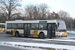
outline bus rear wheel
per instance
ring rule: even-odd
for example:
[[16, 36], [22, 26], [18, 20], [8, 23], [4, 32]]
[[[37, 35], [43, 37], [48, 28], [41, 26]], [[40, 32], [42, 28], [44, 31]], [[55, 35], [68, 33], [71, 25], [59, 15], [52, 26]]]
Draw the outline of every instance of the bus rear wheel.
[[40, 39], [44, 39], [45, 37], [44, 38], [44, 33], [40, 33], [39, 36]]
[[18, 37], [19, 37], [19, 32], [15, 32], [15, 36]]

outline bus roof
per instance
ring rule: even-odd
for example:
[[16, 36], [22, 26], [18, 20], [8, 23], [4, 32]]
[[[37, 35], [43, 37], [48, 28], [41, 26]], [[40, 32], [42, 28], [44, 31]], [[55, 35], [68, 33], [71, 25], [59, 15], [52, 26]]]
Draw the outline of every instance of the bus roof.
[[1, 24], [6, 24], [4, 23], [0, 23]]
[[17, 20], [13, 21], [6, 21], [6, 23], [37, 23], [41, 22], [52, 23], [57, 23], [57, 20]]

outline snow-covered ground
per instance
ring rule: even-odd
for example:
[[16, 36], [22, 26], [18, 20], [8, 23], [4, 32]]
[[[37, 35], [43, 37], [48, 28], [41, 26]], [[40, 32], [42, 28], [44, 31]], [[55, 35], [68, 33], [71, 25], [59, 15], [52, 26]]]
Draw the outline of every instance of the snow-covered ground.
[[71, 33], [75, 34], [75, 31], [67, 31], [67, 33]]
[[[19, 42], [18, 44], [14, 44], [18, 42], [13, 43], [15, 42], [10, 43], [8, 42], [2, 42], [4, 41], [0, 42], [0, 46], [3, 45], [1, 46], [6, 46], [10, 47], [17, 48], [25, 50], [43, 50], [39, 48], [28, 47], [26, 46], [27, 47], [23, 46], [19, 46]], [[23, 44], [23, 43], [22, 42], [22, 44]]]
[[[62, 45], [54, 44], [47, 44], [37, 43], [33, 43], [21, 42], [3, 42], [0, 44], [6, 46], [6, 45], [11, 47], [15, 47], [24, 49], [35, 50], [44, 50], [39, 48], [41, 47], [44, 48], [53, 48], [57, 50], [61, 49], [61, 50], [65, 49], [70, 50], [75, 50], [75, 46]], [[24, 47], [26, 46], [31, 46], [29, 47]], [[35, 48], [34, 49], [34, 47], [35, 47]]]
[[[69, 45], [65, 45], [53, 44], [41, 43], [35, 43], [29, 42], [31, 43], [25, 42], [11, 42], [5, 41], [1, 41], [0, 44], [1, 45], [13, 47], [16, 47], [24, 49], [33, 50], [48, 50], [46, 49], [40, 49], [43, 48], [53, 48], [57, 50], [61, 49], [60, 50], [66, 49], [69, 50], [75, 50], [75, 46]], [[44, 40], [44, 41], [51, 40], [61, 41], [70, 42], [75, 42], [74, 40], [65, 40], [53, 39], [48, 39]], [[39, 40], [41, 39], [36, 39], [34, 40], [41, 41], [42, 40], [43, 41], [43, 39]], [[27, 46], [28, 46], [28, 47], [27, 48]]]
[[31, 40], [40, 41], [58, 41], [61, 42], [59, 41], [68, 42], [75, 42], [75, 40], [69, 39], [33, 39]]
[[[14, 42], [4, 41], [0, 41], [0, 45], [6, 46], [19, 48], [27, 50], [47, 50], [47, 47], [48, 48], [52, 48], [56, 50], [61, 50], [65, 49], [70, 50], [75, 50], [75, 46], [69, 45], [65, 45], [53, 44], [41, 43], [34, 43], [22, 42]], [[51, 40], [56, 41], [63, 41], [63, 43], [66, 42], [74, 42], [75, 44], [75, 40], [69, 39], [30, 39], [32, 38], [26, 40], [28, 40], [41, 41], [53, 41]], [[67, 31], [67, 33], [71, 33], [75, 34], [75, 31]], [[46, 48], [46, 49], [42, 49], [42, 48]], [[26, 38], [21, 38], [24, 39]]]

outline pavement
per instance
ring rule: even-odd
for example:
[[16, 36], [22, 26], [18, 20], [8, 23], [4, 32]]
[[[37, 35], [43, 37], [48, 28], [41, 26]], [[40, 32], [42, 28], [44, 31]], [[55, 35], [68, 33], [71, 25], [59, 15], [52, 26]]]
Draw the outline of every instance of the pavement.
[[[2, 45], [0, 45], [0, 50], [24, 50], [25, 49], [15, 48], [15, 47], [2, 46]], [[26, 49], [25, 50], [26, 50]]]
[[0, 32], [0, 34], [5, 34], [5, 32]]

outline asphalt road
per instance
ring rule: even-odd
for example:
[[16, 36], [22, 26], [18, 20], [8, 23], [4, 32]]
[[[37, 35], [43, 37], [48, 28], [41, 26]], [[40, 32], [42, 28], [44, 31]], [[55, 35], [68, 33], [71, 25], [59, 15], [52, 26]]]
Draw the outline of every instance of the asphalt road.
[[[25, 37], [18, 37], [13, 36], [8, 34], [3, 34], [5, 33], [1, 34], [0, 32], [0, 41], [7, 41], [20, 42], [24, 42], [25, 40], [25, 38], [27, 39], [26, 40], [29, 39]], [[75, 34], [69, 33], [67, 33], [67, 37], [64, 38], [65, 39], [66, 38], [75, 37]], [[33, 38], [29, 37], [32, 39], [39, 39], [37, 38]], [[58, 39], [60, 39], [64, 37], [58, 37]], [[55, 39], [56, 39], [56, 38], [55, 37]]]
[[[2, 33], [0, 33], [0, 41], [4, 41], [13, 42], [24, 42], [25, 40], [21, 38], [26, 38], [24, 37], [15, 37], [11, 35]], [[27, 49], [21, 49], [16, 47], [12, 47], [0, 45], [0, 50], [29, 50]]]
[[[0, 35], [0, 41], [8, 41], [19, 42], [23, 42], [23, 40], [21, 39], [17, 39], [20, 37], [15, 37], [11, 35], [7, 34], [3, 34], [5, 33], [1, 34]], [[20, 38], [22, 38], [21, 36]]]
[[[0, 50], [24, 50], [24, 49], [16, 48], [16, 47], [0, 46]], [[25, 49], [25, 50], [27, 50]]]

